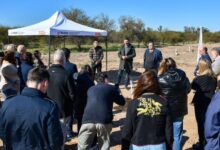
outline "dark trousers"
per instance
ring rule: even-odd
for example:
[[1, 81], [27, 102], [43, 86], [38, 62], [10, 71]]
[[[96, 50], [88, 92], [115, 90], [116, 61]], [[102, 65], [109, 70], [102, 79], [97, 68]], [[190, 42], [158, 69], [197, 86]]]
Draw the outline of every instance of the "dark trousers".
[[77, 117], [77, 126], [78, 134], [82, 125], [82, 117]]
[[67, 135], [71, 135], [73, 131], [72, 127], [74, 119], [73, 115], [71, 116], [69, 116], [66, 120], [66, 125], [65, 130], [66, 128], [66, 133]]
[[97, 71], [97, 73], [100, 73], [102, 69], [102, 64], [100, 63], [98, 64], [92, 64], [92, 68], [94, 75]]
[[130, 70], [124, 69], [120, 69], [118, 73], [118, 78], [116, 84], [119, 85], [120, 85], [123, 74], [125, 74], [125, 86], [128, 86], [130, 81]]
[[199, 136], [199, 143], [204, 146], [206, 142], [205, 139], [204, 133], [204, 129], [205, 117], [208, 106], [208, 104], [196, 104], [195, 102], [194, 106], [195, 110], [195, 115], [197, 123], [198, 132]]

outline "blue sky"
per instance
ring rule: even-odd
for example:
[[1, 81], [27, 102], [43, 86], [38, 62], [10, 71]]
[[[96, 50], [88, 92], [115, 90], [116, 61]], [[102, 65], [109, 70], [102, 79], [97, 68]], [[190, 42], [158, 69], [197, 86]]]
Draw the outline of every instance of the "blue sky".
[[183, 26], [194, 26], [198, 27], [201, 26], [208, 27], [212, 31], [220, 31], [220, 0], [1, 0], [0, 11], [0, 25], [19, 26], [23, 26], [33, 24], [48, 18], [57, 10], [62, 10], [66, 8], [79, 8], [85, 11], [87, 15], [93, 17], [98, 15], [101, 13], [107, 14], [111, 18], [118, 20], [119, 17], [123, 15], [127, 15], [142, 19], [145, 23], [146, 27], [152, 27], [155, 29], [160, 25], [167, 28], [174, 30], [183, 30]]

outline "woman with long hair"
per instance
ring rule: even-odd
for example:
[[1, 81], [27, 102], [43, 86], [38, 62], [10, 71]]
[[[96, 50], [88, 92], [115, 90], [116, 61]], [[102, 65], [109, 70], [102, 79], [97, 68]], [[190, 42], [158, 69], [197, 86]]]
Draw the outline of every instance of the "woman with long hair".
[[160, 86], [162, 90], [162, 95], [168, 100], [168, 104], [171, 114], [173, 125], [173, 140], [174, 138], [173, 150], [182, 150], [183, 125], [183, 121], [184, 117], [188, 112], [187, 103], [188, 98], [188, 94], [190, 91], [190, 83], [188, 78], [183, 70], [177, 68], [176, 62], [172, 58], [168, 57], [170, 58], [165, 58], [162, 62], [159, 69], [159, 80]]
[[205, 144], [206, 144], [204, 135], [204, 131], [205, 115], [208, 107], [215, 92], [217, 85], [217, 80], [212, 70], [211, 63], [208, 61], [204, 59], [201, 59], [198, 64], [199, 68], [198, 73], [199, 73], [197, 77], [196, 76], [192, 82], [191, 87], [195, 92], [192, 103], [194, 104], [195, 114], [196, 119], [197, 123], [199, 139], [198, 143], [197, 143], [193, 145], [193, 149], [199, 149], [197, 150], [204, 149]]
[[0, 67], [1, 65], [0, 72], [0, 88], [3, 95], [3, 100], [11, 96], [17, 95], [19, 93], [20, 89], [20, 80], [18, 74], [17, 68], [16, 67], [15, 50], [11, 45], [9, 45], [4, 52], [4, 55], [1, 62]]
[[157, 75], [152, 71], [147, 71], [142, 74], [137, 83], [137, 87], [134, 91], [134, 100], [132, 100], [128, 106], [127, 114], [124, 127], [122, 133], [122, 149], [127, 150], [129, 149], [132, 150], [153, 149], [156, 150], [166, 150], [166, 147], [172, 148], [171, 147], [172, 124], [167, 104], [167, 100], [160, 96], [161, 94], [161, 90], [158, 81]]

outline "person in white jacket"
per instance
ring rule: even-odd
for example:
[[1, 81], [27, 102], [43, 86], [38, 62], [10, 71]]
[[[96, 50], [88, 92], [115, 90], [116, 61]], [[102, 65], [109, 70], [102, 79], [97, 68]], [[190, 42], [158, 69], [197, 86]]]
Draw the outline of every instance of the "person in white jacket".
[[0, 61], [1, 66], [0, 71], [0, 88], [3, 95], [3, 99], [1, 100], [4, 100], [9, 97], [16, 95], [17, 95], [20, 89], [20, 81], [17, 70], [16, 65], [15, 53], [15, 49], [13, 45], [8, 45], [6, 49], [4, 51], [4, 56], [1, 62]]

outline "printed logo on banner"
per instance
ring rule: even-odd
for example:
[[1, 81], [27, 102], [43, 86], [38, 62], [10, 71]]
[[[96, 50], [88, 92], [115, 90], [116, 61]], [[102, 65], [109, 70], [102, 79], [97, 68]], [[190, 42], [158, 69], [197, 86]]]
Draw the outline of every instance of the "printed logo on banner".
[[101, 36], [101, 33], [97, 32], [96, 31], [95, 36]]
[[17, 35], [23, 35], [25, 33], [23, 32], [12, 32], [12, 34]]
[[68, 35], [68, 32], [58, 32], [57, 35]]
[[39, 31], [39, 33], [38, 31], [39, 35], [45, 35], [46, 34], [45, 31]]

